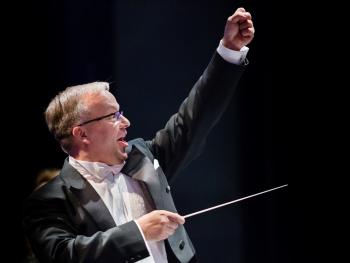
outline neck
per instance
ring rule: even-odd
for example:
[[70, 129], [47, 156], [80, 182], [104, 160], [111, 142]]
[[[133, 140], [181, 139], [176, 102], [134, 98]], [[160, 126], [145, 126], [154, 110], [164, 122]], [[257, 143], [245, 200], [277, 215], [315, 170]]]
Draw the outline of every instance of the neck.
[[115, 165], [122, 164], [125, 162], [115, 159], [117, 158], [109, 158], [111, 159], [105, 158], [99, 158], [99, 156], [95, 156], [90, 153], [84, 152], [82, 151], [74, 155], [72, 154], [70, 154], [74, 159], [84, 161], [93, 162], [97, 162], [104, 163], [108, 165]]

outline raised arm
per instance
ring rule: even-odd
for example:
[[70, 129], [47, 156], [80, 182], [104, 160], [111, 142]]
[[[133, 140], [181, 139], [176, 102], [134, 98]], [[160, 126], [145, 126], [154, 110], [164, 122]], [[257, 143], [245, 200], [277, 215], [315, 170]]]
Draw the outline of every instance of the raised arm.
[[[237, 65], [226, 62], [216, 51], [214, 56], [203, 74], [196, 83], [190, 92], [189, 96], [183, 101], [177, 113], [172, 116], [162, 130], [158, 131], [155, 137], [150, 143], [150, 148], [154, 155], [158, 160], [166, 175], [170, 180], [180, 170], [186, 166], [195, 158], [199, 155], [205, 143], [206, 137], [222, 115], [229, 103], [247, 63], [243, 65]], [[254, 29], [250, 14], [240, 7], [233, 15], [228, 18], [221, 43], [227, 48], [235, 50], [239, 50], [253, 40], [254, 33]]]

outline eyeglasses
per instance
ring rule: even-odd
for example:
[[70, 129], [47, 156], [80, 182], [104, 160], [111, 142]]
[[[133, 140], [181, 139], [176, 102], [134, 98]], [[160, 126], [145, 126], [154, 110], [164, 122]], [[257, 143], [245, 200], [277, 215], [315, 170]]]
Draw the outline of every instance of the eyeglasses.
[[101, 120], [106, 118], [113, 117], [114, 120], [115, 118], [115, 121], [119, 121], [123, 115], [123, 111], [119, 111], [109, 114], [96, 118], [83, 122], [76, 126], [82, 126], [84, 125], [92, 122]]

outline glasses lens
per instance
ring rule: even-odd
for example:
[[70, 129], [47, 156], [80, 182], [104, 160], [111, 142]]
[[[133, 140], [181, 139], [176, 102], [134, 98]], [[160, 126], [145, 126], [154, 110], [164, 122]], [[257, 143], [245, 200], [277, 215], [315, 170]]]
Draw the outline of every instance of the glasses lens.
[[116, 112], [116, 120], [119, 121], [123, 115], [123, 111], [120, 111]]

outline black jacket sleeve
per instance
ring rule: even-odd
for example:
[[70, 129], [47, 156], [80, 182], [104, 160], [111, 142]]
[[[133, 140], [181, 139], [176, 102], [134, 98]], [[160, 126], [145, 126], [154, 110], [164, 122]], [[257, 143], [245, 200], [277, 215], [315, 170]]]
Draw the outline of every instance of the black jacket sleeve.
[[163, 129], [157, 132], [155, 137], [150, 143], [150, 148], [154, 155], [158, 160], [168, 179], [170, 179], [186, 166], [201, 153], [207, 137], [209, 133], [221, 116], [229, 104], [231, 98], [235, 91], [240, 78], [245, 69], [245, 65], [238, 65], [227, 63], [216, 51], [203, 74], [195, 84], [188, 96], [181, 105], [177, 113], [170, 118]]

